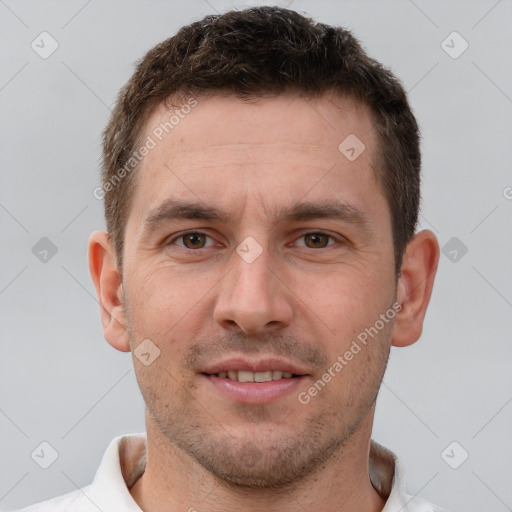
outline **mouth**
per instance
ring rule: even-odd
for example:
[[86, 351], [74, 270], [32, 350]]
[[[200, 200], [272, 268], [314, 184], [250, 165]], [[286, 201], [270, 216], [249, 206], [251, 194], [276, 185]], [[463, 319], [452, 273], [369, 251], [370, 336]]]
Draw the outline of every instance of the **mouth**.
[[204, 375], [210, 376], [214, 376], [221, 379], [228, 379], [232, 381], [258, 383], [260, 383], [300, 377], [301, 375], [290, 373], [292, 372], [277, 370], [269, 370], [256, 372], [243, 370], [227, 370], [212, 374], [204, 373]]
[[249, 361], [242, 359], [231, 359], [211, 366], [198, 374], [217, 395], [239, 403], [252, 404], [268, 404], [279, 400], [302, 387], [310, 376], [305, 369], [292, 364], [286, 361], [272, 360]]

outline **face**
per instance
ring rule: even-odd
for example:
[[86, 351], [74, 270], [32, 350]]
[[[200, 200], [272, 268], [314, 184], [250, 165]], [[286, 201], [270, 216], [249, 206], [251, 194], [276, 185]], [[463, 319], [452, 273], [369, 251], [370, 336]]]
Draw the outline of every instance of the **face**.
[[[197, 105], [171, 130], [150, 150], [141, 165], [126, 228], [123, 273], [123, 298], [132, 353], [143, 340], [157, 358], [147, 366], [134, 356], [137, 378], [148, 409], [148, 421], [165, 439], [214, 474], [238, 485], [261, 487], [292, 482], [316, 469], [341, 448], [369, 419], [386, 365], [393, 328], [392, 309], [396, 293], [390, 211], [372, 167], [377, 149], [370, 115], [365, 107], [350, 99], [324, 96], [313, 101], [290, 95], [246, 103], [233, 97], [197, 97]], [[149, 118], [144, 139], [170, 118], [163, 105]], [[353, 134], [364, 144], [364, 151], [354, 144]], [[351, 144], [340, 145], [352, 133]]]

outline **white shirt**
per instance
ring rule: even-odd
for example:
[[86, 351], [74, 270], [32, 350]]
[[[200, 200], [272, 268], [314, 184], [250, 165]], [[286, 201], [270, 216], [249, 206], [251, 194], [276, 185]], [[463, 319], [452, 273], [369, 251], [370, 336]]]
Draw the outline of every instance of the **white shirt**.
[[[128, 490], [144, 472], [146, 457], [146, 435], [143, 433], [126, 435], [115, 438], [109, 445], [94, 478], [92, 484], [64, 495], [24, 508], [19, 512], [99, 512], [142, 512]], [[448, 512], [417, 497], [409, 496], [406, 491], [404, 468], [393, 452], [372, 440], [370, 451], [370, 478], [373, 485], [380, 494], [388, 497], [382, 512]]]

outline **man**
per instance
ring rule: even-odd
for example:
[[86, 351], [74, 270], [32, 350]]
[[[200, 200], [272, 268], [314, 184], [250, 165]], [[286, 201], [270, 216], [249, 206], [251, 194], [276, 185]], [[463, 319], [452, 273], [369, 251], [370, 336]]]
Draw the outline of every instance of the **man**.
[[420, 159], [418, 127], [399, 81], [387, 70], [366, 55], [350, 32], [314, 22], [290, 10], [263, 7], [208, 17], [183, 29], [148, 53], [121, 92], [104, 135], [103, 188], [108, 233], [94, 232], [89, 241], [90, 270], [99, 298], [105, 338], [115, 349], [132, 352], [136, 374], [146, 405], [146, 434], [119, 437], [110, 444], [92, 486], [26, 509], [31, 512], [46, 510], [157, 511], [280, 510], [387, 512], [441, 510], [406, 493], [403, 467], [391, 452], [370, 439], [376, 402], [391, 346], [408, 346], [419, 339], [440, 254], [436, 238], [430, 231], [415, 232], [420, 194]]

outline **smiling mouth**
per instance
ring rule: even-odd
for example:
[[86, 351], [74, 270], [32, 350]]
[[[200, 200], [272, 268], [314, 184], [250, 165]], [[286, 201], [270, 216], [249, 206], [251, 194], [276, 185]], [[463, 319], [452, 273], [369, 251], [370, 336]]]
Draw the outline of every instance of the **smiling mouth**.
[[228, 379], [234, 381], [250, 383], [259, 383], [301, 377], [301, 375], [290, 373], [292, 372], [285, 372], [278, 370], [272, 370], [255, 372], [243, 370], [231, 370], [227, 371], [221, 371], [217, 373], [210, 374], [206, 373], [203, 375], [212, 376], [222, 379]]

